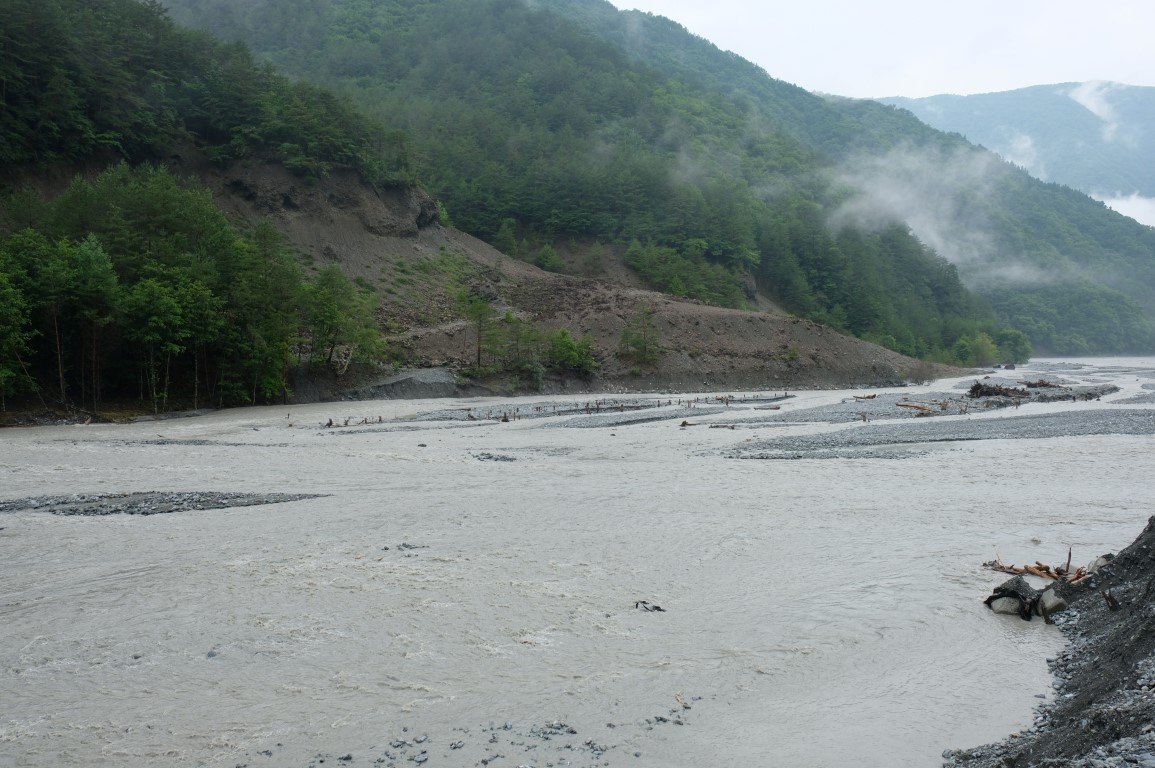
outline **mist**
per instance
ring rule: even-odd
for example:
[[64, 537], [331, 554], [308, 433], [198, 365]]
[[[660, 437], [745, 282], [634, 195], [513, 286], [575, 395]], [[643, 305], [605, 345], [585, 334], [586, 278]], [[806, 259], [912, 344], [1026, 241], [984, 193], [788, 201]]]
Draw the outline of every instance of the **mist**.
[[1125, 196], [1118, 195], [1112, 196], [1095, 195], [1095, 198], [1101, 201], [1112, 209], [1145, 225], [1155, 227], [1155, 198], [1145, 197], [1136, 193]]
[[907, 147], [893, 150], [884, 156], [856, 158], [833, 172], [833, 184], [851, 191], [851, 195], [831, 216], [830, 225], [837, 230], [851, 225], [874, 231], [893, 224], [905, 224], [918, 239], [959, 268], [962, 275], [972, 284], [997, 267], [1001, 280], [1037, 282], [1044, 276], [1030, 266], [996, 254], [988, 208], [981, 202], [993, 192], [999, 161], [993, 154], [965, 149], [944, 152], [926, 148]]

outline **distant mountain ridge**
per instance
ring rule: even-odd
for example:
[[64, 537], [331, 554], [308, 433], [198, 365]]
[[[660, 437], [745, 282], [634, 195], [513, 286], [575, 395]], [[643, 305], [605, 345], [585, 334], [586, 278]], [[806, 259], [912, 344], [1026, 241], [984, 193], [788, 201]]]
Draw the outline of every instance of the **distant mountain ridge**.
[[940, 95], [922, 98], [888, 97], [877, 101], [907, 109], [929, 125], [941, 130], [956, 132], [992, 150], [1041, 179], [1061, 183], [1100, 198], [1120, 197], [1135, 194], [1155, 198], [1155, 88], [1100, 81], [1035, 86], [1004, 92], [962, 96]]

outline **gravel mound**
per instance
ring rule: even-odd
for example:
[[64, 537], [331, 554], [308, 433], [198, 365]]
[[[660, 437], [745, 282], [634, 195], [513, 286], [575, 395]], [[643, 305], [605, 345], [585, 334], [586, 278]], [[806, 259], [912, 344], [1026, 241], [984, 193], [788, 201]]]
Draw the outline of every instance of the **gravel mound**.
[[60, 515], [81, 516], [99, 516], [122, 514], [144, 516], [198, 510], [210, 510], [281, 503], [322, 497], [314, 494], [267, 494], [202, 492], [182, 493], [148, 492], [127, 494], [82, 494], [62, 496], [33, 497], [0, 502], [0, 513], [12, 513], [38, 511]]
[[724, 455], [730, 458], [765, 459], [798, 458], [782, 454], [805, 454], [805, 458], [823, 458], [844, 456], [846, 451], [898, 445], [996, 439], [1034, 439], [1112, 434], [1141, 435], [1155, 434], [1155, 411], [1148, 409], [1119, 409], [1112, 410], [1078, 411], [997, 418], [940, 420], [936, 419], [920, 419], [912, 423], [884, 424], [868, 424], [823, 434], [779, 437], [750, 443], [735, 448]]
[[667, 409], [638, 413], [608, 413], [574, 418], [557, 425], [566, 428], [601, 428], [640, 424], [659, 421], [678, 420], [687, 420], [724, 412], [725, 408], [721, 407]]

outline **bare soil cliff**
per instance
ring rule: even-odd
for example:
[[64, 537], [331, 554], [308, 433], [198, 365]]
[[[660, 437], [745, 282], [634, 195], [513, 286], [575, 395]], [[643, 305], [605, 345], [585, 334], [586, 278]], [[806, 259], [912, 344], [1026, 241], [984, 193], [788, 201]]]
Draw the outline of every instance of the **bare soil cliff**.
[[[321, 181], [310, 182], [274, 164], [238, 164], [224, 171], [201, 164], [182, 168], [178, 162], [177, 172], [194, 173], [212, 189], [221, 208], [240, 221], [270, 220], [315, 266], [334, 261], [352, 278], [375, 289], [382, 298], [380, 319], [395, 349], [403, 351], [407, 366], [463, 368], [475, 360], [477, 336], [454, 308], [453, 294], [463, 287], [488, 298], [501, 311], [511, 311], [547, 330], [566, 328], [577, 336], [588, 334], [595, 340], [600, 367], [592, 380], [567, 384], [589, 390], [752, 389], [894, 384], [904, 380], [917, 361], [808, 321], [784, 315], [714, 307], [624, 285], [609, 278], [627, 268], [617, 262], [606, 265], [601, 279], [555, 274], [506, 256], [471, 236], [439, 225], [435, 201], [418, 189], [376, 190], [362, 183], [352, 171], [337, 170]], [[616, 355], [622, 330], [643, 307], [652, 308], [660, 353], [652, 364], [639, 365]]]

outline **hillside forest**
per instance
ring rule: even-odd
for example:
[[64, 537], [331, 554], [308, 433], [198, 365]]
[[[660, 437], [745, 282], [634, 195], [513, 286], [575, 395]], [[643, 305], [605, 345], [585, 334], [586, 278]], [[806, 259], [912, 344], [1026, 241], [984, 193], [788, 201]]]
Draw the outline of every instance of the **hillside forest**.
[[[668, 45], [626, 47], [618, 41], [623, 17], [601, 0], [524, 4], [515, 0], [334, 0], [330, 3], [175, 0], [2, 0], [0, 159], [5, 171], [0, 241], [0, 395], [26, 393], [95, 406], [106, 397], [140, 396], [159, 410], [174, 396], [193, 403], [256, 402], [286, 397], [293, 366], [341, 366], [386, 355], [379, 329], [390, 309], [373, 286], [353, 283], [337, 267], [309, 264], [267, 225], [240, 226], [216, 211], [208, 191], [163, 169], [174, 147], [193, 147], [214, 164], [278, 162], [307, 181], [338, 167], [355, 169], [366, 184], [400, 189], [419, 184], [441, 200], [442, 220], [548, 270], [601, 276], [591, 260], [564, 260], [557, 255], [613, 251], [647, 285], [675, 296], [749, 310], [762, 301], [912, 356], [966, 364], [1024, 359], [1031, 347], [1064, 354], [1155, 349], [1149, 306], [1155, 237], [1086, 206], [1080, 195], [1006, 171], [991, 196], [1031, 210], [990, 209], [992, 200], [968, 201], [1000, 224], [997, 234], [1034, 265], [1049, 260], [1057, 277], [1028, 288], [1005, 281], [968, 289], [959, 270], [898, 215], [869, 221], [839, 216], [857, 193], [831, 170], [853, 150], [880, 153], [911, 140], [944, 154], [980, 151], [887, 107], [830, 102], [777, 82], [656, 17], [643, 17], [651, 34], [676, 37], [686, 56], [670, 62]], [[554, 362], [589, 370], [593, 350], [570, 337]], [[27, 178], [76, 173], [56, 189], [27, 186]], [[172, 20], [212, 22], [212, 30], [184, 28]], [[464, 295], [458, 302], [463, 318], [480, 309]], [[1134, 264], [1128, 285], [1109, 279]]]
[[[246, 43], [288, 73], [334, 88], [412, 138], [413, 164], [425, 186], [448, 206], [456, 225], [508, 250], [516, 240], [520, 257], [541, 260], [541, 246], [561, 238], [652, 246], [665, 254], [640, 265], [650, 285], [710, 301], [737, 303], [739, 291], [709, 284], [701, 267], [722, 266], [739, 285], [743, 272], [782, 307], [910, 354], [923, 355], [951, 347], [959, 318], [1025, 328], [1038, 352], [1098, 354], [1155, 348], [1155, 232], [1064, 186], [1042, 183], [958, 136], [931, 129], [908, 112], [868, 101], [821, 97], [780, 81], [661, 17], [618, 10], [604, 0], [520, 0], [286, 3], [263, 0], [168, 0], [174, 16]], [[947, 257], [982, 305], [961, 310], [936, 305], [936, 257]], [[877, 245], [872, 236], [891, 227], [904, 229], [931, 252], [914, 266]], [[921, 333], [921, 315], [954, 317]], [[851, 307], [865, 295], [878, 310]]]

